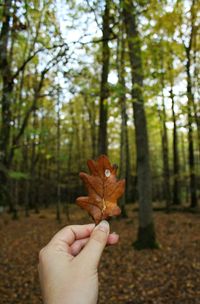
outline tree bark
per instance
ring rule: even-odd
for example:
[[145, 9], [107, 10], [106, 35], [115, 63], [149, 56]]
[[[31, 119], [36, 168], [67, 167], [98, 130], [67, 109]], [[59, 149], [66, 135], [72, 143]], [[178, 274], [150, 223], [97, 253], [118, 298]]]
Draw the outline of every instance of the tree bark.
[[[11, 107], [12, 92], [13, 88], [13, 84], [11, 72], [11, 68], [9, 58], [9, 42], [10, 26], [11, 12], [12, 0], [7, 0], [9, 1], [4, 1], [3, 5], [2, 22], [2, 26], [0, 36], [0, 71], [2, 79], [2, 87], [1, 110], [1, 115], [0, 138], [0, 189], [1, 201], [5, 204], [5, 198], [8, 197], [8, 193], [6, 190], [6, 186], [8, 177], [9, 163], [7, 158], [8, 154], [10, 135]], [[10, 205], [10, 206], [12, 210], [12, 206]]]
[[193, 208], [197, 206], [197, 202], [196, 185], [195, 163], [194, 150], [193, 136], [192, 117], [192, 107], [193, 97], [191, 83], [190, 64], [190, 52], [191, 51], [187, 50], [187, 62], [186, 66], [187, 78], [187, 93], [188, 103], [187, 107], [188, 113], [188, 150], [190, 177], [190, 193], [191, 199], [190, 206]]
[[60, 142], [61, 138], [60, 127], [60, 92], [58, 92], [57, 109], [57, 131], [56, 146], [57, 170], [57, 194], [56, 211], [56, 219], [60, 224], [61, 220], [60, 210], [61, 202], [61, 194], [60, 177]]
[[[37, 160], [36, 141], [36, 136], [35, 132], [34, 132], [32, 142], [31, 160], [30, 167], [30, 175], [31, 177], [29, 183], [30, 181], [30, 198], [31, 206], [34, 208], [35, 212], [35, 213], [39, 213], [38, 204], [38, 203], [36, 200], [36, 193], [37, 189], [36, 182], [36, 166]], [[36, 131], [37, 129], [37, 116], [36, 109], [34, 109], [33, 114], [33, 119], [32, 126], [34, 131]]]
[[175, 205], [179, 205], [181, 204], [180, 195], [180, 167], [179, 162], [178, 143], [178, 138], [177, 129], [176, 116], [174, 107], [175, 105], [173, 89], [173, 85], [171, 84], [170, 92], [170, 96], [172, 104], [172, 110], [173, 128], [173, 204]]
[[[199, 155], [199, 161], [200, 159], [200, 110], [199, 99], [198, 99], [200, 91], [199, 78], [200, 80], [199, 73], [200, 70], [199, 67], [197, 60], [199, 52], [198, 39], [198, 34], [197, 36], [198, 31], [196, 30], [195, 29], [193, 36], [193, 62], [194, 68], [193, 83], [193, 87], [195, 91], [196, 89], [197, 98], [196, 102], [194, 97], [193, 100], [193, 108], [195, 120], [197, 128], [197, 135]], [[200, 161], [199, 162], [200, 164]]]
[[167, 134], [166, 117], [166, 112], [164, 100], [163, 99], [162, 106], [162, 110], [158, 109], [159, 116], [162, 127], [161, 128], [161, 133], [162, 149], [163, 169], [163, 184], [164, 198], [166, 201], [166, 210], [168, 211], [170, 210], [171, 202], [171, 197], [170, 180], [169, 161], [169, 153], [168, 138]]
[[[170, 211], [171, 199], [171, 195], [170, 178], [169, 159], [169, 149], [168, 138], [166, 122], [166, 113], [164, 92], [165, 83], [164, 74], [163, 72], [161, 76], [162, 96], [162, 112], [158, 109], [161, 125], [162, 125], [161, 130], [162, 151], [163, 165], [163, 183], [164, 197], [166, 201], [166, 211]], [[164, 69], [163, 64], [163, 54], [161, 53], [161, 67], [162, 71]]]
[[110, 26], [109, 28], [110, 20], [110, 0], [106, 0], [104, 13], [103, 20], [103, 26], [102, 59], [102, 71], [101, 76], [100, 97], [100, 101], [99, 122], [99, 131], [98, 146], [98, 150], [99, 154], [107, 154], [108, 143], [107, 136], [107, 129], [108, 107], [108, 79], [109, 69], [110, 51], [108, 43], [109, 42], [110, 34]]
[[195, 5], [196, 1], [194, 0], [192, 2], [190, 12], [191, 10], [191, 31], [190, 35], [189, 44], [188, 46], [184, 45], [186, 54], [186, 64], [185, 69], [186, 67], [187, 83], [187, 96], [188, 102], [187, 107], [188, 113], [188, 155], [189, 159], [190, 181], [190, 192], [191, 200], [190, 205], [193, 209], [194, 208], [198, 205], [197, 194], [196, 180], [195, 167], [194, 145], [193, 140], [193, 128], [192, 124], [193, 120], [192, 113], [192, 107], [194, 104], [194, 96], [192, 90], [191, 64], [191, 54], [192, 46], [194, 35], [194, 27], [195, 27], [194, 23], [196, 16]]
[[137, 165], [138, 186], [139, 200], [139, 225], [138, 238], [135, 244], [136, 248], [156, 248], [156, 241], [153, 217], [152, 204], [152, 182], [149, 158], [149, 154], [148, 139], [146, 117], [144, 107], [144, 101], [142, 92], [143, 84], [143, 77], [142, 64], [140, 40], [139, 34], [137, 28], [135, 9], [131, 1], [123, 1], [123, 10], [129, 49], [132, 81], [132, 95], [134, 116], [134, 120], [136, 136]]
[[187, 179], [187, 158], [185, 144], [185, 137], [184, 137], [185, 135], [182, 131], [181, 133], [181, 147], [182, 163], [182, 173], [184, 178], [183, 179], [184, 195], [184, 202], [188, 202], [189, 200], [189, 189]]
[[88, 100], [88, 97], [85, 93], [84, 98], [84, 100], [85, 106], [87, 110], [89, 116], [89, 120], [91, 136], [92, 155], [92, 159], [95, 159], [97, 155], [97, 140], [96, 116], [96, 112], [95, 101], [93, 100]]
[[27, 176], [24, 182], [24, 200], [25, 216], [28, 217], [29, 217], [29, 208], [30, 210], [29, 201], [30, 184], [29, 179], [29, 161], [28, 150], [29, 140], [29, 136], [24, 136], [22, 149], [23, 163], [23, 170], [27, 175]]
[[128, 188], [130, 173], [129, 175], [130, 169], [130, 160], [129, 149], [128, 132], [127, 123], [128, 119], [126, 107], [126, 96], [125, 73], [125, 62], [124, 64], [125, 58], [125, 44], [123, 24], [121, 24], [120, 30], [121, 34], [118, 38], [117, 59], [118, 80], [120, 95], [119, 100], [119, 104], [121, 112], [121, 123], [120, 146], [120, 165], [119, 170], [120, 178], [126, 180], [126, 186], [125, 193], [121, 199], [120, 204], [122, 212], [121, 213], [122, 217], [127, 218], [126, 204], [128, 197]]

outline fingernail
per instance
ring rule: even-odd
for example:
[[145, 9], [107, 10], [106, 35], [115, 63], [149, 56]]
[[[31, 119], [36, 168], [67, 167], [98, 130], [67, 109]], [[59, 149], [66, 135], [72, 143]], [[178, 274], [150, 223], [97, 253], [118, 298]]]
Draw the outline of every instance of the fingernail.
[[100, 230], [107, 233], [109, 232], [109, 223], [105, 220], [103, 220], [94, 228]]

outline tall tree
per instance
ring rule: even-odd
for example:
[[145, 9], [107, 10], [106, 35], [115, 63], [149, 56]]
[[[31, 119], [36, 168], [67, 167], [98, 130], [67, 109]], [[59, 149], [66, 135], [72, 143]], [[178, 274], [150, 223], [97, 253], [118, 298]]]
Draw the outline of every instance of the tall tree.
[[2, 86], [1, 109], [1, 114], [0, 139], [0, 179], [1, 191], [0, 191], [2, 198], [0, 199], [4, 199], [5, 195], [6, 188], [5, 186], [7, 181], [8, 159], [8, 154], [10, 135], [11, 108], [11, 102], [13, 86], [13, 82], [11, 70], [11, 64], [9, 60], [9, 42], [10, 28], [12, 1], [8, 0], [3, 2], [2, 24], [0, 36], [0, 71], [2, 79]]
[[166, 209], [169, 211], [171, 203], [171, 198], [170, 179], [169, 158], [169, 150], [168, 137], [166, 121], [167, 123], [167, 117], [165, 103], [164, 89], [165, 87], [164, 70], [164, 66], [163, 49], [161, 48], [160, 60], [161, 62], [161, 80], [162, 100], [162, 114], [160, 114], [160, 118], [162, 125], [161, 133], [162, 147], [163, 167], [163, 179], [164, 183], [163, 187], [166, 201]]
[[[187, 107], [188, 129], [188, 158], [190, 174], [190, 190], [191, 202], [190, 204], [192, 208], [196, 207], [198, 203], [197, 196], [196, 176], [195, 171], [195, 166], [194, 143], [194, 139], [193, 124], [192, 126], [193, 120], [193, 110], [195, 103], [194, 99], [194, 95], [192, 91], [192, 78], [191, 74], [192, 74], [191, 70], [192, 66], [192, 50], [194, 37], [196, 29], [195, 23], [196, 21], [197, 16], [196, 11], [196, 6], [197, 2], [196, 0], [192, 0], [191, 6], [190, 9], [190, 29], [189, 40], [187, 44], [185, 40], [183, 33], [181, 33], [182, 37], [183, 45], [185, 50], [186, 60], [185, 68], [187, 77]], [[199, 129], [198, 123], [197, 121], [197, 132], [199, 132], [198, 127]]]
[[107, 148], [108, 144], [107, 139], [107, 129], [108, 107], [108, 76], [109, 72], [110, 50], [109, 46], [110, 32], [110, 0], [106, 0], [105, 4], [105, 8], [103, 16], [103, 26], [102, 33], [103, 31], [102, 42], [102, 70], [101, 75], [100, 96], [100, 102], [99, 123], [99, 131], [98, 146], [98, 150], [99, 154], [107, 154]]
[[191, 21], [191, 28], [188, 45], [187, 46], [185, 42], [183, 42], [185, 50], [186, 58], [186, 66], [185, 64], [187, 79], [187, 97], [188, 101], [187, 105], [188, 115], [188, 155], [189, 159], [190, 181], [190, 187], [191, 203], [191, 207], [196, 207], [198, 203], [197, 198], [196, 178], [195, 169], [194, 143], [193, 124], [192, 126], [193, 119], [192, 110], [194, 103], [194, 96], [192, 90], [191, 64], [191, 56], [193, 40], [194, 36], [195, 24], [196, 14], [195, 7], [196, 1], [192, 0], [191, 9], [190, 7], [191, 18], [190, 23]]
[[95, 158], [97, 153], [96, 152], [96, 121], [95, 123], [96, 116], [95, 101], [93, 100], [88, 100], [88, 99], [87, 95], [84, 96], [85, 106], [88, 112], [89, 117], [90, 129], [91, 134], [92, 152], [92, 156], [93, 160]]
[[[120, 25], [120, 33], [118, 37], [117, 46], [117, 66], [118, 74], [119, 96], [119, 105], [121, 112], [121, 122], [120, 145], [120, 166], [119, 168], [120, 178], [125, 178], [126, 182], [126, 186], [125, 193], [121, 199], [121, 203], [122, 217], [127, 217], [126, 207], [126, 202], [128, 198], [129, 181], [130, 173], [129, 175], [130, 169], [130, 162], [129, 147], [128, 132], [128, 128], [127, 121], [128, 123], [126, 94], [125, 75], [125, 47], [124, 26], [122, 21]], [[120, 12], [120, 17], [123, 17], [121, 10]], [[123, 22], [123, 19], [121, 18]]]
[[180, 205], [181, 201], [180, 200], [180, 172], [178, 146], [178, 137], [177, 126], [175, 108], [175, 104], [173, 88], [173, 84], [171, 82], [170, 95], [170, 96], [172, 104], [172, 110], [173, 130], [173, 204], [178, 205]]
[[123, 10], [129, 49], [132, 83], [132, 96], [133, 102], [134, 120], [136, 136], [137, 166], [138, 187], [139, 199], [139, 223], [138, 238], [135, 244], [138, 248], [154, 248], [156, 245], [156, 239], [154, 225], [152, 205], [152, 182], [149, 158], [148, 136], [146, 119], [144, 107], [144, 100], [142, 91], [143, 85], [143, 73], [141, 53], [141, 49], [140, 38], [137, 26], [136, 11], [135, 7], [131, 1], [123, 1]]
[[61, 178], [60, 157], [60, 148], [61, 136], [61, 132], [60, 127], [61, 127], [60, 108], [60, 88], [58, 89], [57, 110], [57, 123], [56, 130], [57, 128], [56, 137], [56, 147], [57, 169], [56, 167], [57, 175], [57, 194], [56, 213], [56, 218], [58, 222], [61, 222], [60, 208], [61, 202], [61, 187], [60, 182], [61, 184], [60, 176]]
[[166, 207], [167, 211], [169, 211], [171, 203], [171, 199], [170, 180], [169, 159], [169, 152], [168, 139], [166, 121], [166, 111], [164, 97], [163, 90], [162, 92], [162, 111], [158, 106], [158, 112], [161, 124], [161, 133], [162, 149], [163, 169], [163, 183], [164, 197], [166, 201]]

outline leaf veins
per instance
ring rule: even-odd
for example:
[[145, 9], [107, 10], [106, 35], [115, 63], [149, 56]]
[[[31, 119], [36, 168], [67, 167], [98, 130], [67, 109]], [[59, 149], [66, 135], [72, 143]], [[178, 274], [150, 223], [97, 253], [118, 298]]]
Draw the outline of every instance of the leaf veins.
[[117, 181], [116, 177], [117, 167], [116, 165], [111, 165], [111, 164], [107, 156], [101, 155], [96, 161], [92, 160], [88, 160], [87, 164], [91, 175], [81, 172], [80, 171], [80, 176], [84, 183], [88, 192], [88, 196], [82, 197], [77, 197], [76, 203], [82, 208], [88, 211], [94, 220], [96, 224], [103, 220], [113, 216], [120, 215], [121, 211], [117, 204], [117, 200], [123, 195], [125, 187], [125, 180], [121, 180]]

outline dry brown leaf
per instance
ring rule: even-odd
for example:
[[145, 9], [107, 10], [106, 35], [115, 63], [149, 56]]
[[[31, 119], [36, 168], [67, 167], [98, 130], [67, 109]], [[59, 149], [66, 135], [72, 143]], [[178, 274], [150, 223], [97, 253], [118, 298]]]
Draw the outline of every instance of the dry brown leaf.
[[124, 192], [125, 186], [125, 180], [121, 180], [117, 181], [116, 176], [117, 166], [111, 164], [107, 156], [101, 155], [96, 161], [92, 160], [88, 160], [87, 164], [90, 171], [91, 175], [81, 172], [80, 176], [84, 183], [86, 187], [88, 192], [88, 196], [84, 197], [77, 197], [76, 203], [82, 208], [88, 211], [94, 220], [97, 225], [102, 219], [106, 219], [113, 216], [119, 215], [121, 212], [120, 208], [117, 205], [117, 200], [121, 197]]

